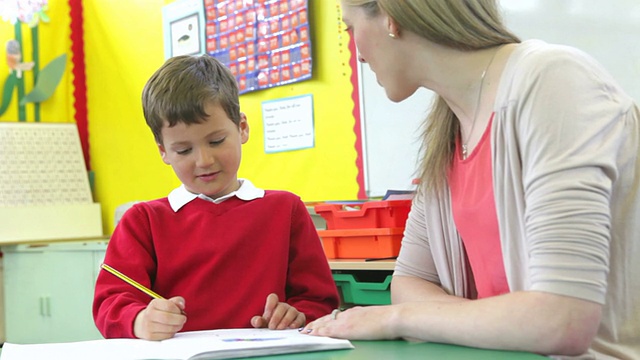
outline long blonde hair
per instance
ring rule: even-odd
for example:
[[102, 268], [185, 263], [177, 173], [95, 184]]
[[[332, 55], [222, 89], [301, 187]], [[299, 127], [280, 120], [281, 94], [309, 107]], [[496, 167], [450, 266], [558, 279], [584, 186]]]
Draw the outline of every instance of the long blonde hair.
[[[504, 44], [521, 42], [519, 38], [510, 32], [503, 24], [496, 0], [344, 0], [346, 6], [361, 6], [369, 16], [376, 17], [383, 11], [396, 21], [400, 29], [409, 31], [437, 44], [464, 51], [471, 51], [489, 48]], [[423, 125], [420, 167], [419, 172], [422, 189], [441, 191], [447, 186], [447, 173], [451, 163], [455, 147], [455, 140], [459, 130], [459, 121], [441, 96], [435, 96], [431, 110]]]

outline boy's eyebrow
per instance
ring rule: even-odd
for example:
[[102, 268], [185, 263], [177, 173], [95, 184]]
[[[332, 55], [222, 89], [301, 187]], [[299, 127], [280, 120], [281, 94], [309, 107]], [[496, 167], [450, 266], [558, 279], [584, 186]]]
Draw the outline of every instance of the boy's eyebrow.
[[[209, 133], [204, 136], [205, 138], [219, 135], [226, 134], [227, 130], [225, 129], [218, 129], [220, 130], [215, 130]], [[184, 141], [176, 141], [169, 144], [169, 146], [178, 146], [187, 145], [191, 144], [191, 141], [186, 140]]]
[[218, 129], [220, 130], [215, 130], [207, 134], [206, 133], [206, 137], [215, 136], [215, 135], [224, 134], [227, 132], [227, 129]]
[[173, 142], [168, 145], [170, 146], [177, 146], [188, 145], [191, 143], [188, 141], [176, 141], [178, 142]]
[[173, 142], [166, 145], [166, 149], [170, 149], [174, 151], [175, 151], [192, 147], [192, 143], [188, 141], [176, 141], [178, 142]]

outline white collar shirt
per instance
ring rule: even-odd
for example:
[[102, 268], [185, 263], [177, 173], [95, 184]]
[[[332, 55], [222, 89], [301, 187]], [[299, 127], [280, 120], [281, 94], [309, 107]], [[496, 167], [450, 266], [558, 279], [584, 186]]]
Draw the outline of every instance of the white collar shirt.
[[255, 199], [264, 197], [265, 191], [256, 187], [247, 179], [238, 179], [240, 185], [239, 189], [221, 197], [215, 199], [203, 194], [196, 194], [189, 192], [183, 184], [179, 187], [173, 190], [168, 196], [168, 200], [171, 207], [175, 212], [179, 211], [183, 206], [197, 198], [198, 198], [218, 204], [234, 196], [245, 201], [250, 201]]

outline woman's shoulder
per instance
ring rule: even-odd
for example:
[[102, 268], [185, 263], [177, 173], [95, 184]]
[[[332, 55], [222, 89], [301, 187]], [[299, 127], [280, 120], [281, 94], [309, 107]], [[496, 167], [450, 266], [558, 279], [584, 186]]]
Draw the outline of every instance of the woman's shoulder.
[[566, 45], [552, 44], [539, 40], [527, 40], [517, 45], [511, 54], [504, 68], [497, 98], [498, 103], [507, 103], [521, 96], [527, 96], [537, 92], [532, 87], [542, 87], [550, 91], [554, 89], [558, 92], [569, 92], [574, 91], [578, 88], [583, 92], [589, 89], [596, 90], [605, 89], [611, 93], [623, 93], [616, 81], [606, 69], [594, 58], [582, 50]]
[[589, 54], [577, 48], [566, 45], [548, 43], [543, 40], [527, 40], [517, 45], [511, 54], [504, 71], [507, 79], [530, 78], [533, 76], [539, 76], [543, 74], [556, 74], [554, 76], [566, 69], [572, 69], [590, 74], [598, 74], [598, 77], [606, 77], [608, 81], [612, 80], [603, 66], [593, 57]]
[[553, 62], [563, 58], [588, 60], [592, 60], [593, 58], [585, 52], [577, 48], [566, 45], [549, 43], [541, 40], [533, 39], [531, 40], [526, 40], [519, 44], [517, 46], [512, 54], [512, 58], [518, 61], [533, 60], [539, 62]]

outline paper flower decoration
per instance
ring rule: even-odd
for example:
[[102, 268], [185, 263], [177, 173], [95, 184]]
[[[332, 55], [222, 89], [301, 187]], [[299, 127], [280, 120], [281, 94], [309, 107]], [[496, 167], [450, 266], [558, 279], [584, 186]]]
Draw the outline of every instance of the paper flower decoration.
[[31, 27], [36, 27], [39, 21], [48, 22], [49, 19], [45, 12], [47, 10], [48, 2], [47, 0], [0, 0], [0, 17], [4, 20], [14, 24], [19, 20], [20, 22], [28, 24]]
[[[39, 70], [38, 57], [38, 23], [50, 21], [45, 12], [48, 7], [48, 0], [0, 0], [0, 17], [14, 25], [15, 31], [15, 39], [9, 40], [6, 44], [6, 59], [10, 73], [4, 83], [2, 96], [0, 104], [0, 116], [4, 113], [9, 106], [15, 87], [18, 91], [18, 121], [26, 121], [25, 104], [30, 103], [35, 103], [35, 121], [39, 121], [39, 103], [48, 99], [53, 93], [60, 81], [64, 72], [66, 64], [66, 54], [61, 55], [54, 59], [41, 70]], [[22, 24], [28, 24], [32, 33], [33, 61], [27, 62], [22, 62]], [[25, 95], [23, 72], [33, 70], [34, 74], [34, 84], [32, 90]]]
[[16, 71], [16, 76], [19, 80], [22, 76], [22, 71], [26, 71], [31, 70], [34, 66], [34, 62], [29, 62], [25, 63], [21, 62], [22, 57], [20, 44], [15, 40], [11, 40], [7, 42], [6, 51], [6, 55], [7, 63], [9, 67], [10, 71]]

